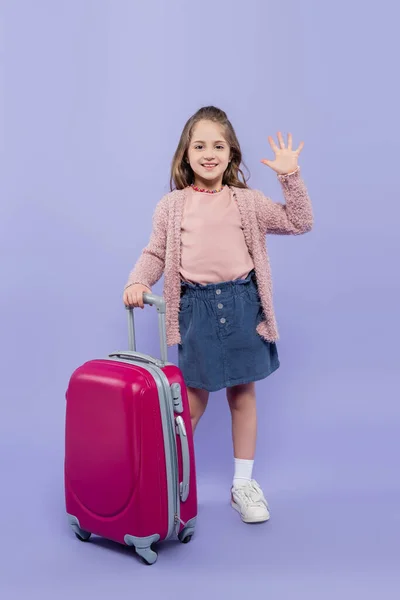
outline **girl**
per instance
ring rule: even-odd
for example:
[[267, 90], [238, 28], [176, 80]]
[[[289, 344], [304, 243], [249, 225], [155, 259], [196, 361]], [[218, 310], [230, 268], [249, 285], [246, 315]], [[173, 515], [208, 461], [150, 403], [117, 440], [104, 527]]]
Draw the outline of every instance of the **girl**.
[[232, 431], [235, 467], [231, 495], [231, 504], [246, 524], [269, 520], [269, 506], [259, 485], [252, 477], [257, 431], [255, 382], [267, 377], [280, 366], [276, 344], [278, 334], [273, 305], [270, 266], [265, 244], [265, 234], [301, 234], [311, 230], [313, 223], [312, 207], [298, 167], [298, 158], [304, 144], [293, 150], [291, 133], [286, 145], [282, 135], [278, 133], [278, 146], [268, 137], [276, 159], [261, 161], [277, 173], [286, 201], [285, 205], [273, 202], [260, 192], [248, 188], [241, 168], [242, 154], [235, 132], [225, 112], [214, 107], [204, 107], [189, 119], [184, 128], [172, 163], [171, 192], [162, 198], [155, 210], [150, 241], [130, 274], [122, 296], [126, 305], [143, 308], [143, 293], [148, 292], [164, 273], [164, 295], [167, 306], [166, 320], [168, 345], [178, 344], [179, 365], [187, 384], [193, 432], [206, 408], [210, 392], [225, 388], [232, 418]]

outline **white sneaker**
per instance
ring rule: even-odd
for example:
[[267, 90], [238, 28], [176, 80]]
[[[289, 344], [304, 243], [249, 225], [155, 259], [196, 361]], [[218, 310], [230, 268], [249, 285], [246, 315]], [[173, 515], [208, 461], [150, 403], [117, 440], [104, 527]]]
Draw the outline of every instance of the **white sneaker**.
[[255, 480], [250, 480], [239, 487], [233, 487], [231, 491], [231, 506], [240, 513], [242, 521], [246, 523], [257, 523], [267, 521], [270, 519], [269, 506], [259, 485]]

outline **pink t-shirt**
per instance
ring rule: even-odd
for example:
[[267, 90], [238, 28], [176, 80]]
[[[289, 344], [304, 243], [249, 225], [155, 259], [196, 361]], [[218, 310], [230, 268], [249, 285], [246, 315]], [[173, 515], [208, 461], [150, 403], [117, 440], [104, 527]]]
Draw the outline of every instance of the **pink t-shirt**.
[[180, 273], [183, 280], [201, 284], [216, 283], [245, 278], [255, 266], [249, 253], [245, 239], [239, 209], [227, 185], [222, 191], [214, 194], [195, 191], [191, 187], [185, 203], [181, 231], [181, 260]]

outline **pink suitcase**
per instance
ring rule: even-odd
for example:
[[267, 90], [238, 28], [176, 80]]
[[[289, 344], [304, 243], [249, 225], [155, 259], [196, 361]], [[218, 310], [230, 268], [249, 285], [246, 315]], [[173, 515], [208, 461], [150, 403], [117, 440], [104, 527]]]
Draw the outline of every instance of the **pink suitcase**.
[[161, 360], [136, 352], [133, 309], [128, 310], [130, 351], [112, 353], [106, 358], [88, 361], [74, 371], [71, 377], [66, 394], [65, 475], [65, 493], [66, 509], [70, 525], [79, 540], [86, 541], [94, 534], [135, 548], [138, 555], [148, 564], [153, 564], [158, 558], [152, 544], [176, 537], [183, 543], [189, 542], [195, 529], [197, 514], [197, 491], [193, 440], [187, 394], [182, 374], [178, 367], [167, 362], [167, 349], [165, 325], [165, 303], [163, 298], [149, 294], [144, 294], [145, 303], [157, 306], [161, 343]]

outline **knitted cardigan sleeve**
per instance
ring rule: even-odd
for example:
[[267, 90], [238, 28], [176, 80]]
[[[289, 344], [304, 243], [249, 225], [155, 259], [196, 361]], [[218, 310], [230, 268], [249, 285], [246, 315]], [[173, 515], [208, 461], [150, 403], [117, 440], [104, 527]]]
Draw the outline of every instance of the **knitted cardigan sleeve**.
[[157, 205], [153, 215], [153, 226], [149, 242], [143, 250], [141, 255], [129, 275], [125, 288], [132, 284], [139, 283], [146, 286], [150, 289], [161, 277], [164, 271], [165, 261], [167, 235], [168, 213], [168, 197], [164, 196]]
[[255, 194], [255, 200], [257, 219], [261, 230], [263, 234], [299, 235], [307, 232], [311, 230], [313, 226], [313, 214], [311, 202], [305, 185], [298, 168], [294, 173], [286, 175], [277, 175], [282, 187], [285, 200], [285, 204], [274, 202], [259, 191]]

